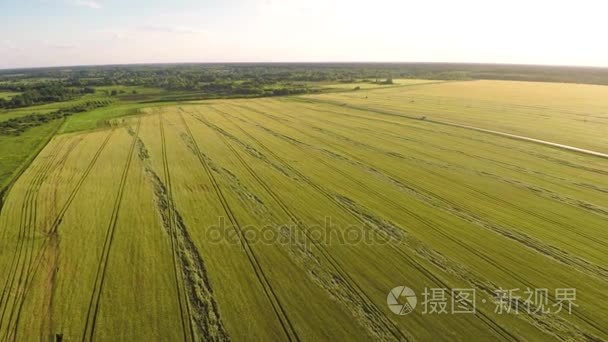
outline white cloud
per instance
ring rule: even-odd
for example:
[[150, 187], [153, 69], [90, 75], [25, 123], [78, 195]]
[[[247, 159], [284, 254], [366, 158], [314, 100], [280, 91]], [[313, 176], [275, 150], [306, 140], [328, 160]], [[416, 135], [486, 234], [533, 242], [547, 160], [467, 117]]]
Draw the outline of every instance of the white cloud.
[[77, 0], [73, 3], [78, 6], [85, 7], [92, 9], [100, 9], [103, 7], [102, 6], [99, 2], [92, 0]]

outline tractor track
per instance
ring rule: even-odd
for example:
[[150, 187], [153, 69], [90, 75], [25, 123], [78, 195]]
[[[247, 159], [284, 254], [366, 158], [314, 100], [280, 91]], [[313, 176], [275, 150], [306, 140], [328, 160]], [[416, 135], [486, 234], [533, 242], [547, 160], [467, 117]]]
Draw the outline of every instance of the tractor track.
[[[168, 198], [169, 191], [164, 183], [155, 171], [151, 161], [151, 156], [142, 139], [136, 136], [134, 131], [129, 126], [128, 133], [137, 139], [137, 153], [153, 191], [158, 212], [164, 233], [168, 235], [169, 244], [174, 243], [170, 248], [176, 252], [172, 257], [175, 263], [173, 267], [174, 271], [176, 291], [176, 299], [180, 308], [180, 319], [183, 308], [181, 297], [189, 302], [189, 312], [190, 326], [197, 328], [198, 335], [194, 334], [188, 336], [184, 320], [181, 321], [185, 341], [189, 337], [195, 341], [201, 339], [207, 341], [229, 341], [230, 337], [224, 326], [205, 263], [190, 235], [183, 218], [179, 212], [172, 196]], [[179, 279], [183, 279], [183, 298], [180, 292], [180, 286]], [[169, 212], [170, 206], [172, 211], [172, 220], [171, 222]], [[161, 138], [161, 146], [164, 138], [164, 127]]]
[[[437, 283], [447, 288], [449, 288], [445, 282], [434, 275], [416, 261], [406, 252], [401, 249], [388, 237], [367, 222], [345, 205], [329, 192], [292, 167], [280, 157], [254, 137], [239, 126], [237, 126], [241, 131], [254, 141], [275, 158], [281, 162], [293, 172], [297, 174], [308, 184], [321, 194], [337, 205], [341, 209], [355, 219], [365, 227], [369, 228], [372, 232], [377, 233], [380, 237], [385, 238], [384, 243], [391, 247], [415, 269]], [[485, 314], [480, 313], [484, 322], [495, 332], [507, 340], [518, 340], [518, 338], [503, 328]]]
[[[113, 129], [106, 137], [96, 152], [94, 156], [78, 181], [75, 187], [71, 192], [62, 208], [50, 226], [48, 232], [44, 238], [41, 246], [36, 254], [34, 265], [35, 265], [28, 276], [23, 296], [26, 296], [30, 289], [34, 278], [38, 271], [43, 259], [50, 240], [56, 237], [58, 228], [62, 221], [65, 214], [71, 205], [71, 204], [94, 165], [107, 144], [114, 131]], [[21, 318], [20, 314], [17, 319], [17, 325]], [[19, 313], [20, 313], [22, 308], [20, 308]]]
[[[580, 170], [584, 170], [601, 175], [608, 175], [608, 171], [587, 166], [587, 165], [576, 164], [569, 161], [536, 152], [533, 150], [524, 149], [509, 145], [505, 145], [495, 142], [467, 135], [460, 135], [453, 132], [448, 132], [441, 130], [436, 130], [416, 125], [415, 129], [432, 133], [446, 135], [462, 139], [466, 139], [471, 141], [493, 146], [503, 149], [507, 149], [516, 151], [541, 159]], [[382, 118], [373, 118], [345, 113], [340, 113], [344, 116], [353, 117], [370, 121], [377, 122], [404, 127], [414, 128], [412, 126], [399, 122], [380, 119]], [[405, 119], [418, 121], [422, 123], [432, 121], [422, 120], [418, 117], [410, 117], [388, 113], [383, 111], [379, 111], [371, 109], [364, 109], [352, 107], [347, 108], [364, 112], [371, 112], [392, 117], [400, 117]], [[341, 107], [337, 104], [322, 101], [298, 99], [294, 97], [289, 99], [295, 102], [311, 104], [317, 103], [324, 104], [329, 104], [336, 107]]]
[[[175, 212], [171, 179], [168, 160], [167, 158], [166, 143], [163, 118], [162, 114], [159, 114], [160, 138], [161, 138], [163, 170], [165, 178], [164, 181], [166, 185], [168, 201], [168, 233], [170, 237], [170, 241], [173, 260], [173, 266], [176, 289], [176, 293], [180, 310], [180, 315], [183, 333], [185, 341], [194, 341], [195, 337], [190, 308], [189, 301], [186, 295], [185, 283], [183, 285], [183, 278], [178, 276], [178, 256], [175, 227]], [[188, 340], [188, 332], [190, 337]]]
[[[608, 154], [596, 151], [589, 150], [567, 145], [519, 135], [492, 130], [448, 121], [431, 120], [427, 119], [425, 122], [441, 125], [460, 128], [509, 138], [511, 139], [525, 141], [568, 151], [583, 154], [604, 158], [608, 158]], [[377, 113], [412, 120], [420, 120], [420, 118], [412, 115], [383, 110], [360, 106], [341, 104], [348, 108]], [[307, 99], [308, 102], [313, 102], [322, 103], [335, 106], [340, 106], [340, 104], [334, 101], [325, 101], [317, 99]]]
[[273, 289], [259, 261], [252, 248], [249, 244], [236, 217], [232, 211], [226, 199], [223, 194], [219, 185], [208, 165], [187, 123], [183, 117], [183, 113], [179, 113], [181, 121], [185, 128], [196, 152], [198, 159], [205, 170], [208, 176], [224, 210], [239, 237], [240, 242], [248, 258], [256, 276], [263, 288], [283, 329], [289, 341], [301, 341], [288, 317], [286, 312]]
[[[399, 186], [409, 188], [408, 192], [415, 192], [415, 196], [433, 206], [440, 205], [440, 209], [462, 219], [497, 233], [504, 237], [520, 243], [526, 247], [586, 274], [604, 281], [608, 281], [608, 269], [602, 267], [577, 256], [573, 256], [560, 248], [548, 245], [515, 229], [509, 229], [490, 222], [476, 215], [468, 213], [468, 210], [462, 210], [457, 204], [440, 197], [433, 193], [422, 193], [428, 191], [415, 188], [411, 185], [398, 184]], [[522, 188], [527, 186], [514, 180], [510, 180], [482, 171], [483, 176]], [[371, 146], [359, 143], [360, 145], [373, 151], [394, 158], [412, 160], [398, 153], [384, 151]], [[603, 214], [602, 208], [580, 208], [581, 204], [567, 203], [562, 200], [562, 203], [599, 215]], [[502, 199], [486, 194], [490, 198], [504, 205], [510, 205]], [[314, 139], [320, 140], [292, 126], [285, 124], [286, 126]], [[560, 195], [550, 192], [555, 196], [543, 195], [538, 195], [549, 199], [559, 201], [556, 197]], [[435, 172], [427, 169], [427, 172], [439, 177], [441, 176]], [[467, 186], [469, 190], [479, 193], [476, 189]], [[398, 182], [395, 178], [389, 177], [392, 183]], [[536, 216], [536, 214], [529, 211], [525, 214]], [[514, 209], [523, 210], [518, 206], [513, 206]], [[447, 202], [441, 205], [435, 202]], [[328, 165], [323, 159], [318, 160]], [[271, 119], [275, 116], [266, 115]], [[424, 162], [417, 159], [414, 162]], [[356, 164], [351, 162], [354, 166], [361, 166]], [[537, 217], [544, 221], [544, 217]], [[307, 144], [308, 148], [315, 149]], [[585, 234], [584, 238], [590, 238]], [[440, 166], [433, 164], [436, 168]], [[349, 176], [342, 173], [345, 177]], [[594, 242], [601, 243], [599, 240]], [[384, 138], [376, 137], [382, 140]]]
[[[487, 197], [503, 206], [511, 207], [518, 211], [521, 211], [528, 215], [534, 216], [542, 221], [549, 222], [555, 225], [560, 226], [573, 232], [573, 233], [603, 246], [608, 247], [608, 243], [592, 237], [587, 234], [579, 232], [574, 227], [566, 225], [562, 223], [546, 217], [537, 213], [513, 204], [497, 197], [478, 190], [465, 184], [460, 185], [483, 197]], [[372, 146], [358, 142], [353, 142], [358, 146], [365, 148], [373, 152], [396, 159], [404, 159], [401, 155], [382, 150]], [[352, 164], [359, 167], [363, 166], [375, 172], [379, 171], [372, 165], [367, 165], [358, 158], [354, 157], [357, 162], [348, 161]], [[444, 202], [448, 202], [452, 208], [457, 208], [457, 205], [426, 190], [417, 189], [420, 191], [426, 192], [429, 196], [437, 198]], [[299, 132], [304, 135], [318, 141], [323, 141], [323, 139], [304, 132], [296, 128], [281, 122], [284, 125]], [[252, 109], [247, 109], [253, 112], [266, 116], [278, 122], [274, 116], [270, 116], [263, 112]], [[341, 136], [335, 133], [331, 132], [332, 134], [337, 135], [333, 138], [348, 142], [352, 142], [352, 140]], [[589, 262], [578, 260], [581, 262], [575, 262], [585, 269], [589, 269]], [[329, 131], [307, 124], [311, 127], [322, 133]], [[435, 172], [427, 169], [426, 171], [440, 178], [442, 176]], [[393, 182], [400, 177], [390, 176], [389, 179]], [[264, 129], [281, 138], [279, 134], [264, 128]], [[536, 250], [542, 254], [545, 254], [541, 248]], [[563, 257], [557, 257], [558, 261], [563, 262]], [[453, 214], [460, 212], [457, 210], [452, 212]], [[352, 154], [345, 152], [347, 154], [353, 158]], [[388, 173], [383, 171], [385, 176]], [[555, 256], [548, 255], [550, 258]], [[510, 235], [505, 237], [511, 238]], [[307, 144], [300, 142], [302, 144]]]
[[[375, 304], [363, 290], [350, 276], [339, 263], [328, 251], [324, 246], [311, 236], [309, 227], [289, 209], [289, 208], [279, 197], [255, 172], [223, 135], [218, 133], [224, 143], [233, 153], [248, 172], [257, 182], [273, 199], [296, 226], [304, 233], [306, 237], [323, 256], [331, 266], [345, 282], [344, 282], [348, 288], [358, 299], [363, 305], [362, 311], [372, 315], [368, 321], [372, 334], [382, 336], [383, 328], [390, 332], [397, 340], [411, 340], [411, 337], [405, 336], [394, 324]], [[199, 117], [191, 115], [202, 122], [210, 128], [221, 133], [214, 125]], [[374, 322], [372, 318], [379, 319], [381, 322]], [[232, 123], [228, 118], [224, 116], [228, 120]], [[215, 108], [216, 111], [221, 112]], [[379, 325], [378, 327], [373, 325]]]
[[[123, 169], [118, 192], [114, 203], [113, 210], [107, 230], [101, 257], [96, 276], [92, 294], [87, 313], [82, 339], [83, 342], [87, 340], [91, 341], [94, 340], [94, 336], [102, 293], [105, 282], [109, 258], [115, 231], [117, 224], [119, 212], [123, 197], [128, 175], [136, 144], [137, 139], [133, 137], [126, 163]], [[137, 123], [136, 136], [139, 134], [140, 123], [141, 119]]]
[[12, 187], [26, 170], [31, 166], [33, 162], [47, 146], [61, 128], [65, 122], [65, 118], [63, 118], [53, 131], [44, 139], [43, 143], [40, 143], [33, 154], [28, 158], [26, 160], [11, 177], [12, 179], [4, 188], [0, 189], [0, 214], [1, 214], [9, 192]]
[[[532, 284], [516, 273], [495, 262], [485, 255], [471, 248], [460, 240], [453, 238], [445, 232], [441, 232], [441, 235], [468, 250], [475, 255], [497, 268], [501, 270], [513, 278], [524, 284], [530, 288], [537, 288]], [[463, 183], [464, 187], [478, 194], [492, 199], [507, 206], [511, 206], [522, 211], [527, 214], [538, 218], [543, 219], [563, 227], [563, 225], [555, 221], [548, 219], [541, 215], [529, 210], [521, 208], [503, 200], [482, 192]], [[343, 149], [339, 149], [344, 154], [355, 160], [359, 163], [386, 175], [391, 179], [396, 180], [402, 184], [403, 179], [373, 165], [369, 165], [363, 160]], [[608, 334], [608, 330], [595, 322], [591, 320], [574, 308], [572, 314], [604, 334]], [[416, 187], [411, 184], [405, 186], [416, 191], [438, 199], [454, 207], [458, 207], [458, 205], [427, 190]], [[423, 223], [429, 228], [439, 231], [432, 223], [419, 215], [404, 207], [400, 206], [402, 210], [409, 213], [412, 217], [416, 218]], [[287, 126], [316, 140], [320, 140], [292, 126]], [[578, 331], [583, 337], [585, 332], [581, 332], [577, 327], [573, 326], [574, 331]], [[549, 299], [556, 302], [554, 297], [549, 293]], [[541, 321], [537, 326], [544, 327]], [[441, 176], [434, 172], [427, 170], [437, 176]], [[538, 318], [530, 316], [533, 320], [537, 320]], [[595, 239], [585, 236], [594, 242]], [[569, 228], [575, 229], [573, 226]], [[521, 241], [514, 241], [521, 243]]]
[[[488, 263], [494, 267], [501, 270], [510, 276], [531, 288], [535, 288], [536, 287], [516, 273], [509, 270], [503, 266], [495, 262], [483, 254], [471, 248], [460, 240], [454, 238], [450, 235], [442, 230], [438, 229], [435, 225], [408, 209], [401, 206], [398, 207], [429, 228], [435, 231], [449, 240], [457, 244]], [[572, 313], [591, 326], [604, 333], [607, 331], [599, 325], [573, 309]], [[291, 139], [286, 139], [285, 141], [295, 145], [298, 145]], [[347, 152], [341, 151], [345, 154], [358, 160], [358, 158], [351, 155]], [[542, 327], [546, 325], [542, 322], [537, 322], [537, 326]], [[341, 208], [348, 211], [349, 209], [340, 204], [339, 205]], [[539, 318], [530, 316], [532, 320], [537, 321]], [[584, 336], [584, 332], [580, 332], [578, 328], [574, 329]], [[253, 110], [251, 111], [264, 115], [264, 113]], [[261, 145], [265, 149], [270, 153], [273, 154], [273, 152]], [[261, 144], [258, 140], [247, 134], [251, 138]], [[553, 334], [553, 331], [547, 330], [546, 332]], [[332, 198], [331, 194], [325, 194], [331, 198]], [[293, 129], [299, 131], [298, 129], [288, 126]], [[364, 161], [358, 161], [366, 165]], [[390, 204], [393, 200], [388, 199]], [[550, 297], [551, 300], [555, 301], [555, 299]], [[372, 167], [373, 169], [378, 170], [378, 169]], [[258, 124], [253, 123], [254, 126]]]
[[[3, 335], [3, 340], [9, 337], [10, 326], [14, 310], [20, 294], [18, 292], [26, 267], [31, 261], [31, 257], [35, 243], [32, 231], [35, 227], [31, 222], [36, 220], [36, 211], [35, 204], [37, 195], [41, 185], [45, 180], [50, 169], [56, 158], [63, 147], [65, 141], [63, 140], [50, 151], [49, 155], [37, 171], [34, 171], [34, 176], [31, 182], [27, 186], [21, 207], [17, 241], [8, 277], [5, 283], [0, 302], [0, 307], [2, 307], [2, 313], [0, 316], [0, 330], [4, 324], [5, 315], [9, 306], [12, 308], [8, 317], [6, 335]], [[17, 281], [17, 288], [13, 294], [13, 288]], [[10, 306], [11, 296], [14, 304]], [[17, 279], [17, 272], [19, 275]]]
[[[589, 185], [571, 182], [569, 179], [534, 170], [527, 169], [518, 165], [515, 165], [491, 158], [481, 156], [454, 149], [413, 138], [390, 133], [385, 130], [382, 131], [382, 135], [378, 134], [378, 130], [373, 130], [367, 127], [362, 127], [343, 124], [339, 124], [330, 120], [326, 120], [310, 115], [300, 114], [298, 118], [306, 117], [313, 118], [320, 122], [324, 122], [334, 127], [339, 126], [357, 132], [365, 131], [379, 139], [394, 145], [395, 141], [390, 141], [385, 137], [390, 137], [396, 139], [406, 141], [409, 143], [413, 142], [426, 147], [432, 147], [440, 151], [459, 154], [475, 160], [484, 160], [498, 166], [509, 170], [532, 175], [537, 178], [541, 177], [553, 179], [552, 184], [563, 186], [564, 182], [576, 187], [595, 190], [601, 192], [602, 188], [594, 188]], [[361, 116], [356, 116], [333, 110], [316, 108], [305, 105], [301, 106], [307, 109], [330, 114], [334, 116], [345, 116], [366, 119], [372, 122], [379, 122], [388, 123], [383, 120], [374, 119]], [[583, 205], [578, 205], [577, 207], [591, 212], [595, 214], [599, 213], [589, 208], [592, 204], [583, 203]], [[417, 153], [423, 154], [433, 159], [438, 159], [422, 151], [416, 150]], [[476, 170], [476, 173], [481, 176], [489, 176], [485, 172]], [[412, 147], [405, 145], [399, 145], [406, 149]], [[235, 106], [245, 109], [248, 107], [240, 105]], [[501, 179], [501, 181], [510, 183], [508, 179]], [[453, 167], [458, 167], [462, 170], [465, 169], [461, 166], [455, 166]], [[462, 139], [467, 139], [471, 137], [459, 137]], [[280, 119], [293, 123], [291, 120]], [[267, 113], [268, 116], [276, 117]], [[477, 142], [484, 142], [477, 139]], [[541, 180], [548, 181], [548, 180], [540, 178]], [[578, 201], [574, 198], [573, 201]], [[408, 127], [413, 128], [413, 126]]]
[[[40, 176], [35, 193], [32, 198], [32, 202], [30, 202], [30, 215], [29, 220], [26, 224], [29, 229], [28, 233], [32, 241], [27, 263], [27, 268], [23, 267], [18, 281], [17, 292], [18, 298], [16, 298], [8, 320], [9, 324], [12, 320], [14, 315], [16, 314], [12, 333], [15, 340], [17, 339], [17, 335], [19, 324], [21, 320], [21, 315], [26, 298], [26, 291], [29, 284], [29, 276], [33, 267], [35, 243], [34, 239], [36, 234], [37, 217], [39, 190], [47, 179], [56, 171], [59, 166], [63, 165], [70, 154], [83, 139], [74, 139], [70, 144], [62, 156], [55, 162], [55, 155], [53, 160], [49, 160], [49, 165], [45, 172]], [[62, 150], [64, 144], [62, 144], [58, 151]], [[10, 340], [10, 335], [7, 336]]]
[[[536, 217], [541, 220], [561, 227], [591, 241], [608, 248], [608, 242], [597, 239], [587, 234], [577, 231], [576, 227], [554, 220], [538, 213], [506, 201], [506, 200], [499, 198], [488, 193], [482, 192], [472, 186], [465, 184], [459, 184], [473, 192], [490, 199], [502, 205], [511, 207], [528, 215]], [[397, 154], [363, 143], [358, 142], [334, 132], [329, 131], [315, 126], [307, 122], [303, 122], [313, 129], [318, 131], [322, 134], [331, 136], [335, 139], [341, 140], [387, 157], [398, 160], [404, 159]], [[387, 175], [391, 178], [395, 179], [404, 180], [391, 174], [385, 170], [382, 170], [373, 165], [367, 165], [368, 166]], [[309, 137], [318, 141], [323, 141], [323, 139], [304, 132], [292, 126], [285, 125]], [[366, 165], [361, 159], [347, 152], [342, 149], [342, 152], [360, 163]], [[434, 171], [427, 169], [426, 172], [430, 173], [437, 177], [442, 177]], [[456, 204], [442, 197], [443, 202], [449, 202], [453, 207], [457, 207]], [[421, 190], [429, 193], [433, 197], [441, 197], [427, 190]], [[336, 149], [335, 144], [332, 144]]]

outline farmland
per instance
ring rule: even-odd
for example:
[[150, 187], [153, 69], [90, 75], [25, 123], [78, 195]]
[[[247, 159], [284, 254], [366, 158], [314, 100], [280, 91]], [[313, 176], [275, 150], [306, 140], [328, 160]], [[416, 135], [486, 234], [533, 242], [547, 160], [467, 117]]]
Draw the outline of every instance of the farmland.
[[[0, 338], [6, 340], [236, 340], [536, 340], [608, 340], [607, 296], [608, 268], [608, 159], [446, 124], [455, 123], [526, 136], [608, 153], [608, 86], [493, 81], [429, 82], [398, 82], [393, 86], [323, 94], [251, 99], [225, 99], [151, 105], [123, 102], [35, 130], [47, 129], [46, 136], [55, 135], [9, 190], [0, 214]], [[420, 306], [425, 288], [475, 288], [478, 304], [474, 314], [424, 314]], [[524, 289], [548, 288], [548, 313], [502, 313], [495, 311], [495, 289], [520, 289], [521, 301], [509, 305], [525, 305]], [[387, 305], [387, 293], [402, 284], [418, 294], [419, 307], [407, 316], [394, 315]], [[553, 310], [559, 303], [553, 292], [560, 288], [575, 288], [578, 296], [571, 312]]]
[[380, 89], [371, 93], [337, 93], [332, 96], [321, 96], [321, 100], [389, 114], [395, 114], [461, 124], [526, 136], [608, 153], [608, 87], [602, 86], [579, 84], [485, 81], [473, 81], [471, 82], [448, 82], [426, 86], [390, 88]]
[[360, 81], [337, 83], [320, 83], [319, 85], [324, 88], [342, 90], [351, 90], [358, 87], [360, 89], [369, 89], [388, 88], [391, 86], [396, 86], [415, 85], [437, 83], [442, 81], [431, 80], [411, 79], [396, 79], [390, 84], [382, 84], [383, 80], [378, 80], [379, 84], [374, 80], [370, 80], [366, 82]]

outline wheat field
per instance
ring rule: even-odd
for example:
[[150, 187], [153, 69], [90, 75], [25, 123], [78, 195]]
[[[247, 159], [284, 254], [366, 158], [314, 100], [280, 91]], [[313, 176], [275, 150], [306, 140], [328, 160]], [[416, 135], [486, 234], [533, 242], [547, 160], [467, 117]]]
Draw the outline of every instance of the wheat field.
[[[608, 339], [605, 290], [608, 282], [608, 159], [432, 122], [444, 120], [607, 152], [607, 107], [586, 97], [608, 99], [606, 87], [483, 81], [415, 85], [309, 96], [264, 99], [218, 100], [146, 109], [138, 115], [113, 120], [106, 128], [55, 136], [10, 190], [0, 216], [0, 299], [0, 340], [213, 340], [435, 340], [440, 336], [447, 340], [577, 340]], [[510, 306], [525, 305], [524, 289], [548, 288], [547, 308], [556, 308], [555, 288], [576, 288], [578, 298], [570, 313], [500, 313], [494, 305], [496, 289], [519, 289], [522, 298]], [[467, 288], [476, 290], [476, 311], [465, 315], [422, 312], [422, 293], [428, 288], [448, 289]], [[418, 294], [418, 307], [409, 315], [395, 315], [387, 305], [387, 293], [403, 284]]]

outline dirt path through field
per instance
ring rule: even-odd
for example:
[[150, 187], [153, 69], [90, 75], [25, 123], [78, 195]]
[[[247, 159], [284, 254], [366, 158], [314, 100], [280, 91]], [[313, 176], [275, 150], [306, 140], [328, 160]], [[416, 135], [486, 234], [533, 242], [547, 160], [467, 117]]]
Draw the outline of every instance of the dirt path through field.
[[442, 121], [428, 120], [431, 122], [448, 125], [456, 127], [465, 128], [487, 133], [499, 135], [515, 139], [523, 140], [546, 145], [555, 147], [576, 152], [588, 154], [604, 158], [608, 158], [608, 154], [567, 145], [552, 142], [508, 133], [492, 130], [466, 125], [446, 121]]
[[608, 153], [604, 153], [580, 148], [572, 146], [524, 136], [508, 133], [457, 123], [448, 121], [428, 119], [429, 118], [424, 119], [410, 115], [376, 109], [372, 108], [341, 103], [329, 100], [324, 100], [308, 98], [305, 98], [304, 101], [321, 103], [361, 110], [365, 111], [369, 111], [386, 115], [396, 116], [416, 120], [428, 122], [473, 130], [486, 133], [498, 135], [514, 139], [522, 140], [536, 143], [554, 147], [575, 152], [587, 154], [603, 158], [608, 158]]

